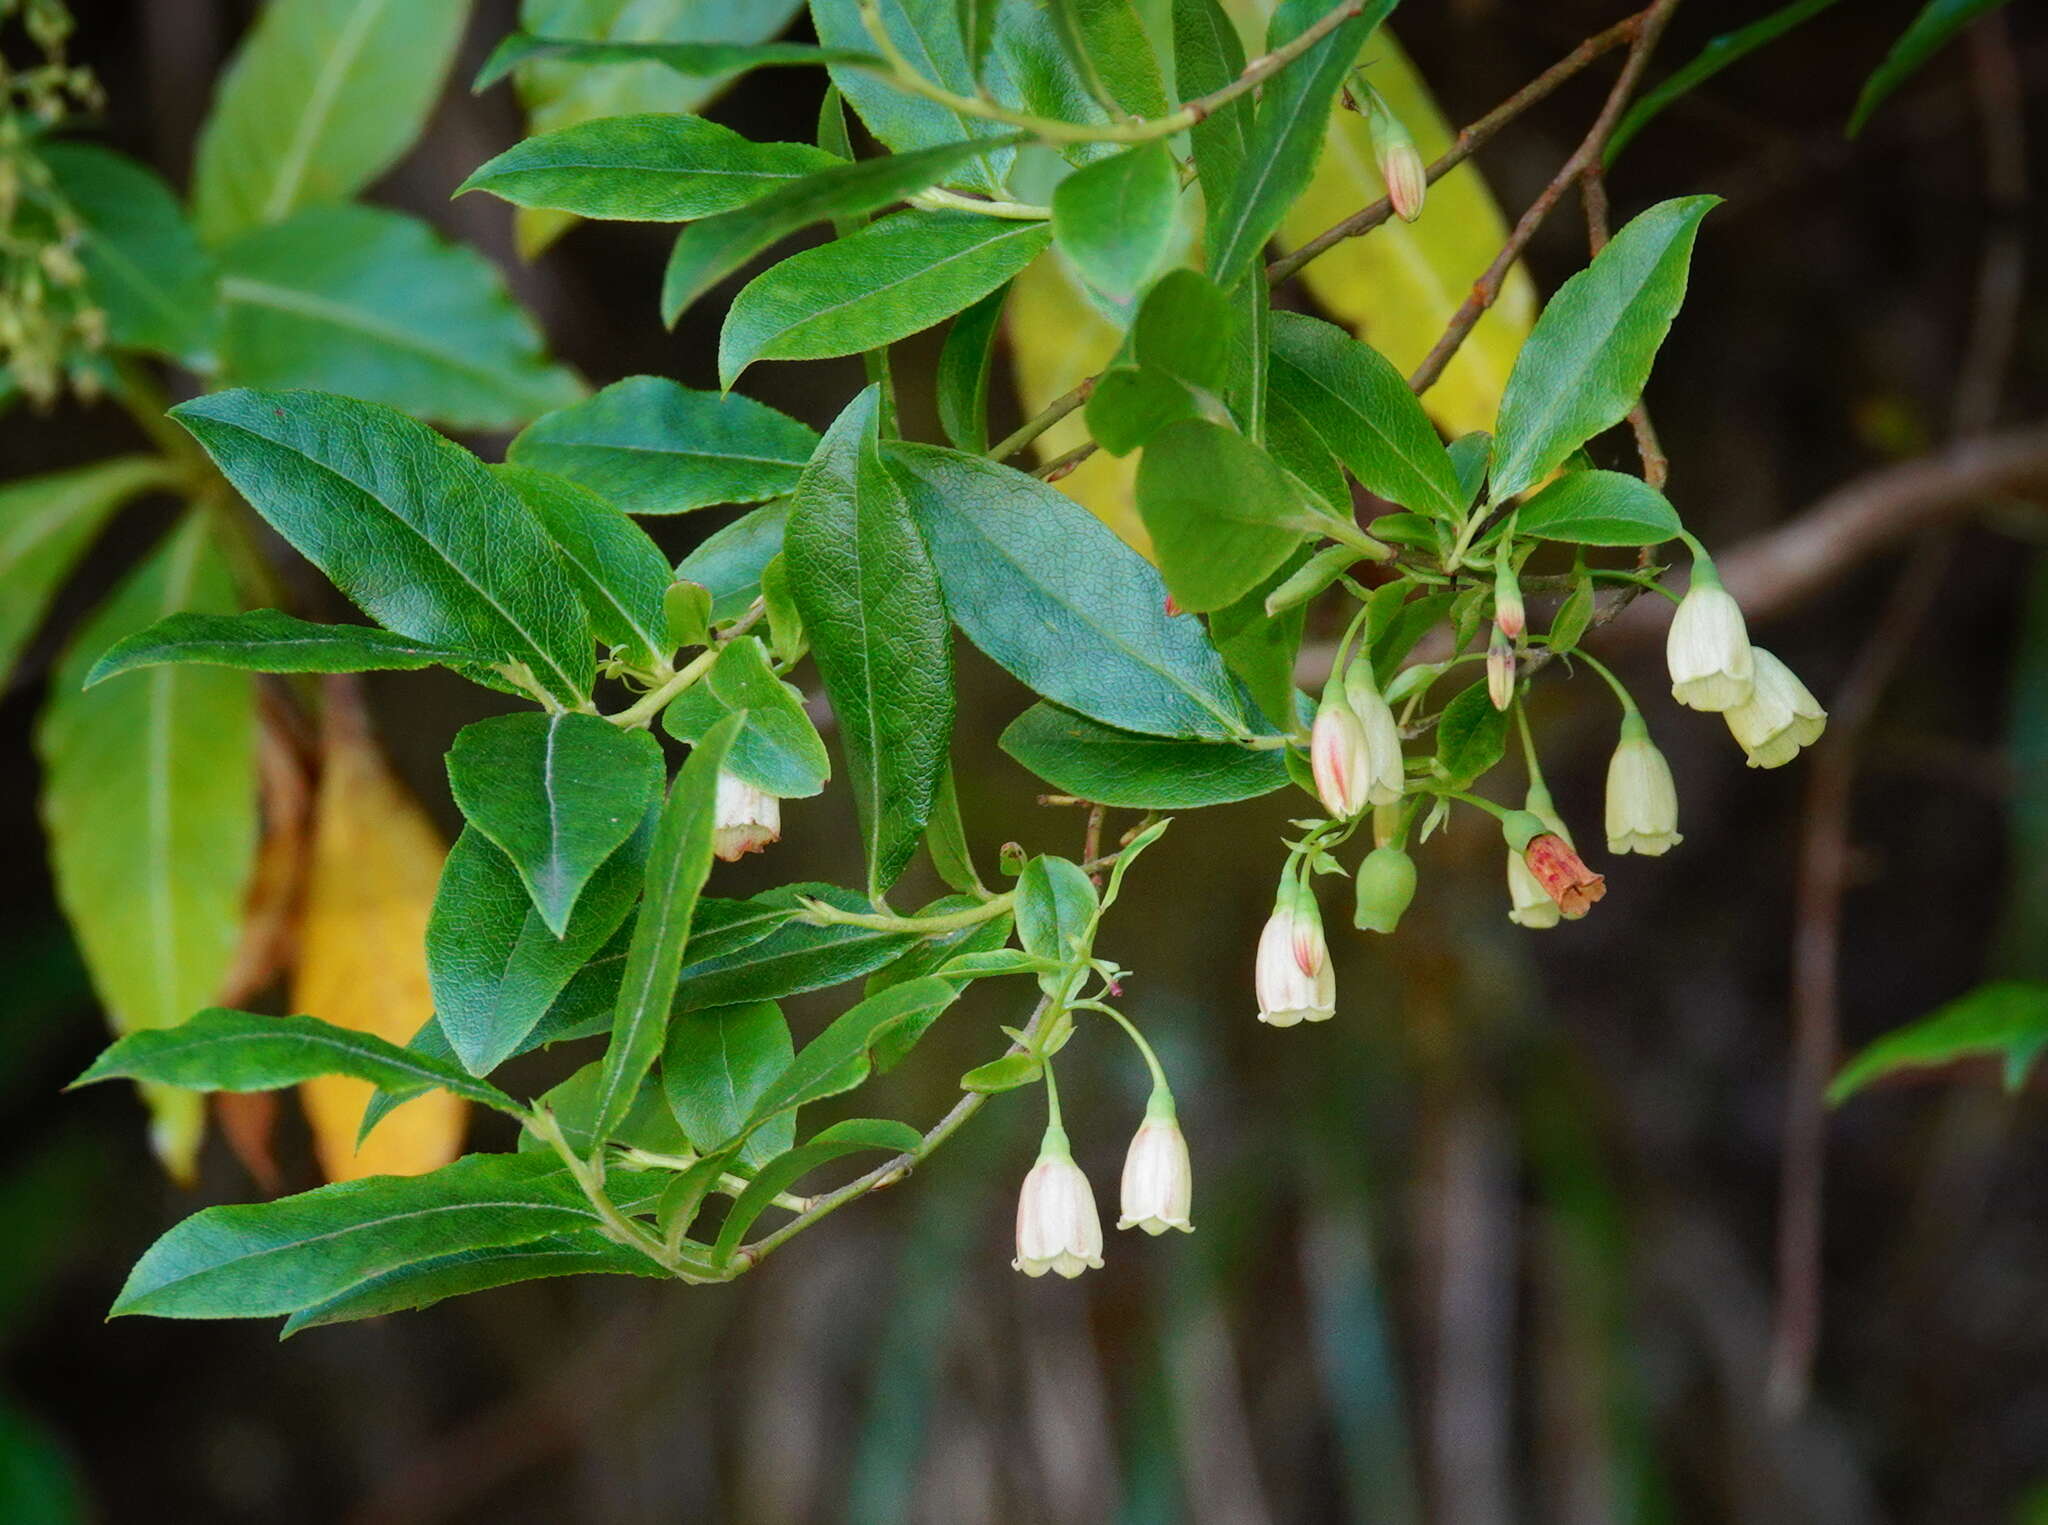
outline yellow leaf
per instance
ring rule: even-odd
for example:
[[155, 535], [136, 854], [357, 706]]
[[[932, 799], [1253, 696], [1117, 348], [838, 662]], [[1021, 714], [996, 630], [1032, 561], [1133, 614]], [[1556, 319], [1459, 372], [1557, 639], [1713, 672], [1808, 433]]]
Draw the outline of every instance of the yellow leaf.
[[[343, 680], [328, 683], [321, 777], [315, 808], [313, 849], [293, 992], [293, 1009], [404, 1045], [433, 1012], [424, 955], [425, 930], [445, 852], [439, 833], [382, 760], [353, 689]], [[333, 1181], [373, 1174], [417, 1174], [447, 1163], [461, 1151], [466, 1104], [442, 1091], [430, 1091], [396, 1109], [357, 1151], [356, 1133], [373, 1088], [359, 1080], [329, 1075], [299, 1088], [323, 1171]]]
[[[1055, 255], [1034, 260], [1015, 280], [1005, 307], [1012, 367], [1024, 416], [1029, 418], [1084, 379], [1097, 374], [1110, 363], [1122, 341], [1122, 332], [1093, 306], [1063, 260]], [[1120, 459], [1099, 450], [1055, 485], [1091, 512], [1148, 559], [1152, 558], [1151, 541], [1134, 507], [1135, 455]], [[1037, 443], [1039, 461], [1049, 461], [1089, 439], [1083, 415], [1077, 411], [1041, 436]]]
[[[1382, 353], [1406, 375], [1420, 363], [1509, 235], [1502, 213], [1475, 165], [1470, 160], [1430, 187], [1421, 217], [1412, 225], [1395, 218], [1368, 234], [1342, 242], [1306, 266], [1299, 278], [1322, 309]], [[1492, 427], [1505, 381], [1536, 314], [1536, 293], [1524, 266], [1512, 268], [1493, 307], [1482, 317], [1438, 382], [1423, 397], [1427, 412], [1451, 436]], [[1363, 115], [1339, 108], [1310, 188], [1290, 210], [1277, 238], [1282, 247], [1295, 247], [1384, 196]], [[1367, 77], [1408, 129], [1424, 162], [1433, 161], [1451, 146], [1453, 135], [1424, 83], [1384, 26], [1361, 54]]]

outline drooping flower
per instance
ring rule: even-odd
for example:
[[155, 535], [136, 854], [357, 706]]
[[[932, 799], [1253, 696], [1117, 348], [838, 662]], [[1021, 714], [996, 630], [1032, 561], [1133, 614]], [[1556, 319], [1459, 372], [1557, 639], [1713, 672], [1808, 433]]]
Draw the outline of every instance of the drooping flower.
[[1146, 1117], [1130, 1143], [1122, 1173], [1120, 1229], [1139, 1228], [1154, 1237], [1172, 1228], [1191, 1233], [1192, 1168], [1187, 1142], [1178, 1124], [1170, 1092], [1157, 1088], [1148, 1104]]
[[1557, 905], [1561, 916], [1568, 920], [1583, 917], [1593, 904], [1605, 896], [1604, 877], [1592, 872], [1564, 838], [1554, 833], [1545, 832], [1532, 839], [1524, 850], [1524, 861], [1535, 881]]
[[1103, 1236], [1095, 1202], [1085, 1174], [1073, 1160], [1066, 1135], [1057, 1124], [1047, 1128], [1038, 1159], [1024, 1181], [1019, 1198], [1016, 1222], [1016, 1256], [1012, 1267], [1036, 1278], [1051, 1271], [1071, 1280], [1085, 1269], [1102, 1267]]
[[1616, 854], [1635, 853], [1658, 857], [1683, 840], [1677, 829], [1677, 796], [1667, 760], [1651, 740], [1640, 713], [1632, 709], [1624, 716], [1619, 743], [1611, 757], [1606, 781], [1605, 820], [1608, 850]]
[[714, 804], [713, 852], [721, 861], [734, 862], [750, 852], [760, 851], [781, 837], [780, 799], [723, 769], [717, 774]]
[[1325, 1021], [1334, 1015], [1334, 970], [1330, 962], [1319, 911], [1309, 889], [1290, 874], [1284, 878], [1274, 911], [1262, 931], [1257, 952], [1255, 978], [1259, 1020], [1273, 1026], [1292, 1026], [1300, 1021]]
[[1346, 696], [1366, 735], [1368, 761], [1366, 802], [1375, 807], [1395, 804], [1402, 798], [1405, 786], [1405, 765], [1399, 726], [1390, 704], [1377, 686], [1370, 662], [1362, 657], [1347, 668], [1344, 685]]
[[1750, 767], [1775, 768], [1791, 761], [1804, 748], [1817, 741], [1825, 729], [1827, 715], [1813, 695], [1779, 658], [1763, 648], [1754, 648], [1754, 681], [1750, 700], [1724, 713], [1731, 732], [1744, 750]]
[[1675, 613], [1667, 635], [1667, 662], [1674, 697], [1680, 703], [1700, 711], [1717, 712], [1731, 709], [1749, 700], [1753, 682], [1753, 655], [1740, 605], [1724, 589], [1711, 561], [1701, 554], [1695, 558], [1690, 588]]

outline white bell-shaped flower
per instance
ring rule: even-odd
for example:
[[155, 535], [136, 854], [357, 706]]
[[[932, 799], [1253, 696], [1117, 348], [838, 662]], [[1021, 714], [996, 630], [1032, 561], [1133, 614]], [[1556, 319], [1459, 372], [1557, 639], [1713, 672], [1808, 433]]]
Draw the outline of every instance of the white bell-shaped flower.
[[1154, 1091], [1144, 1121], [1131, 1140], [1122, 1172], [1120, 1229], [1138, 1228], [1155, 1237], [1171, 1228], [1191, 1233], [1192, 1169], [1188, 1144], [1177, 1122], [1171, 1094], [1160, 1087]]
[[1817, 741], [1825, 729], [1827, 714], [1804, 684], [1774, 654], [1758, 647], [1754, 650], [1754, 684], [1749, 701], [1724, 713], [1731, 732], [1744, 750], [1751, 767], [1774, 768], [1791, 761], [1804, 748]]
[[1651, 740], [1640, 713], [1631, 709], [1623, 719], [1620, 740], [1611, 758], [1606, 780], [1605, 821], [1608, 850], [1614, 854], [1635, 853], [1658, 857], [1683, 840], [1677, 829], [1677, 795], [1669, 764]]
[[1103, 1236], [1094, 1198], [1085, 1174], [1073, 1160], [1064, 1130], [1056, 1124], [1047, 1128], [1038, 1158], [1020, 1191], [1016, 1222], [1016, 1256], [1012, 1267], [1036, 1278], [1050, 1271], [1071, 1280], [1086, 1269], [1102, 1267]]
[[1690, 588], [1676, 611], [1667, 634], [1667, 662], [1674, 699], [1690, 708], [1710, 712], [1727, 711], [1749, 700], [1753, 679], [1753, 655], [1740, 605], [1724, 590], [1710, 560], [1701, 555], [1695, 559]]

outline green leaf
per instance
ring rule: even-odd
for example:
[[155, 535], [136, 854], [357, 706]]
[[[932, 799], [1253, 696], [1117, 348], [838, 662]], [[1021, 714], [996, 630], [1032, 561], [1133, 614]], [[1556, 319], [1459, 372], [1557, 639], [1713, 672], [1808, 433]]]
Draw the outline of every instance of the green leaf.
[[1049, 0], [1047, 8], [1074, 66], [1093, 97], [1113, 114], [1145, 118], [1164, 116], [1168, 108], [1159, 63], [1138, 11], [1129, 0]]
[[1159, 430], [1174, 422], [1205, 417], [1202, 399], [1181, 382], [1161, 371], [1117, 364], [1099, 374], [1087, 399], [1085, 415], [1090, 435], [1108, 453], [1121, 457], [1145, 446]]
[[901, 1154], [918, 1150], [923, 1138], [906, 1124], [889, 1120], [853, 1119], [839, 1122], [821, 1131], [802, 1147], [788, 1151], [762, 1167], [756, 1177], [734, 1202], [722, 1224], [712, 1255], [713, 1265], [727, 1265], [759, 1215], [773, 1204], [773, 1199], [808, 1173], [832, 1161], [858, 1152], [887, 1151]]
[[1117, 808], [1178, 810], [1226, 803], [1272, 793], [1287, 782], [1280, 750], [1253, 750], [1230, 744], [1149, 736], [1113, 729], [1049, 703], [1039, 703], [1012, 722], [999, 739], [1002, 750], [1058, 791]]
[[804, 143], [756, 143], [722, 125], [697, 116], [664, 114], [603, 117], [526, 139], [480, 166], [456, 192], [483, 190], [520, 206], [563, 210], [591, 218], [657, 222], [689, 220], [731, 211], [795, 179], [835, 165], [835, 156]]
[[720, 383], [729, 388], [749, 365], [761, 359], [817, 359], [877, 349], [933, 326], [1005, 284], [1044, 249], [1052, 235], [1042, 223], [1004, 221], [967, 212], [910, 210], [870, 223], [833, 242], [793, 255], [768, 269], [742, 290], [729, 307], [720, 336]]
[[956, 143], [845, 164], [803, 177], [740, 208], [691, 224], [679, 235], [664, 275], [661, 305], [663, 320], [672, 326], [683, 311], [722, 280], [779, 241], [816, 222], [866, 215], [932, 186], [982, 152], [976, 143]]
[[621, 986], [611, 1042], [605, 1054], [594, 1130], [600, 1137], [608, 1135], [630, 1107], [634, 1094], [660, 1053], [699, 893], [708, 877], [712, 856], [716, 776], [745, 717], [729, 716], [692, 749], [669, 792], [649, 851], [643, 897]]
[[569, 706], [581, 704], [593, 681], [594, 660], [588, 623], [557, 553], [532, 515], [475, 457], [415, 421], [382, 406], [316, 393], [238, 389], [197, 398], [171, 410], [258, 513], [372, 617], [400, 634], [438, 646], [486, 652], [500, 660], [525, 664], [542, 687]]
[[725, 770], [779, 798], [802, 798], [819, 794], [830, 776], [830, 764], [823, 741], [805, 711], [801, 694], [775, 676], [760, 640], [750, 634], [724, 645], [708, 675], [686, 691], [663, 712], [664, 729], [679, 740], [697, 742], [730, 713], [745, 712], [745, 721], [724, 763]]
[[[234, 608], [232, 579], [201, 518], [194, 516], [122, 584], [77, 634], [58, 667], [36, 737], [45, 779], [41, 803], [58, 898], [80, 946], [96, 992], [117, 1032], [172, 1027], [212, 1001], [229, 968], [238, 943], [257, 834], [252, 681], [244, 674], [196, 667], [170, 667], [126, 675], [82, 692], [84, 677], [97, 656], [115, 641], [176, 611], [215, 612]], [[195, 1095], [149, 1088], [158, 1149], [175, 1174], [188, 1174], [203, 1126], [203, 1102]]]
[[565, 935], [573, 909], [591, 876], [630, 837], [661, 789], [665, 772], [660, 746], [648, 732], [624, 729], [591, 714], [524, 712], [474, 722], [458, 734], [446, 758], [453, 797], [467, 820], [504, 852], [519, 873], [546, 925], [558, 937]]
[[1166, 256], [1176, 234], [1180, 185], [1177, 162], [1162, 142], [1141, 144], [1081, 168], [1059, 183], [1054, 192], [1052, 229], [1060, 247], [1088, 283], [1113, 300], [1130, 301]]
[[1367, 491], [1420, 513], [1455, 520], [1463, 509], [1454, 467], [1432, 424], [1398, 372], [1381, 354], [1330, 324], [1298, 314], [1275, 313], [1272, 320], [1273, 385], [1276, 395], [1300, 413]]
[[1624, 226], [1590, 265], [1567, 280], [1544, 309], [1522, 349], [1504, 391], [1496, 430], [1490, 492], [1493, 502], [1505, 501], [1542, 481], [1584, 442], [1621, 420], [1639, 400], [1657, 352], [1684, 298], [1691, 252], [1701, 218], [1719, 202], [1715, 196], [1696, 196], [1659, 202]]
[[963, 892], [980, 892], [983, 888], [974, 863], [958, 798], [954, 771], [950, 763], [942, 772], [931, 815], [926, 827], [925, 844], [934, 869], [951, 888]]
[[5, 680], [57, 592], [112, 514], [135, 496], [168, 483], [173, 473], [167, 460], [154, 456], [123, 456], [79, 468], [0, 485], [0, 683]]
[[[1017, 882], [1015, 908], [1017, 935], [1025, 952], [1065, 968], [1077, 961], [1099, 907], [1096, 889], [1083, 870], [1072, 861], [1049, 855], [1037, 855], [1027, 863]], [[1059, 983], [1061, 975], [1052, 969], [1040, 973], [1041, 986], [1049, 992]]]
[[473, 249], [448, 242], [423, 221], [378, 207], [317, 207], [238, 239], [220, 250], [225, 314], [221, 345], [223, 370], [239, 385], [311, 387], [383, 404], [458, 428], [510, 428], [580, 397], [583, 388], [569, 371], [546, 360], [539, 331], [516, 305], [496, 268]]
[[[1178, 95], [1182, 101], [1193, 100], [1225, 87], [1242, 73], [1246, 62], [1236, 26], [1217, 0], [1172, 0], [1172, 22]], [[1249, 92], [1226, 102], [1189, 130], [1193, 159], [1207, 204], [1217, 210], [1231, 199], [1251, 151], [1255, 100]]]
[[286, 1314], [342, 1296], [376, 1278], [416, 1263], [465, 1251], [521, 1244], [595, 1225], [594, 1214], [560, 1161], [551, 1155], [473, 1155], [421, 1176], [370, 1176], [259, 1204], [207, 1208], [172, 1228], [137, 1262], [109, 1315], [144, 1314], [180, 1318], [231, 1318]]
[[481, 660], [480, 653], [428, 645], [375, 627], [313, 624], [271, 609], [233, 614], [176, 613], [120, 641], [101, 656], [85, 677], [86, 688], [133, 669], [180, 663], [198, 663], [266, 673], [331, 673], [382, 670], [416, 670], [435, 665], [457, 666]]
[[1242, 320], [1229, 295], [1201, 273], [1183, 268], [1168, 272], [1148, 291], [1132, 323], [1132, 352], [1140, 368], [1170, 376], [1192, 389], [1219, 393], [1230, 379], [1234, 351], [1241, 347]]
[[1085, 509], [1037, 479], [987, 460], [929, 446], [891, 444], [885, 454], [898, 471], [941, 578], [951, 616], [974, 644], [1036, 692], [1104, 723], [1154, 734], [1225, 740], [1249, 729], [1236, 686], [1196, 620], [1167, 614], [1165, 586], [1156, 570]]
[[107, 339], [114, 348], [153, 351], [202, 373], [213, 369], [220, 316], [217, 271], [187, 220], [174, 192], [159, 176], [134, 160], [93, 145], [57, 142], [37, 152], [84, 229], [78, 248], [93, 300], [106, 313]]
[[[790, 1030], [779, 1006], [770, 1000], [680, 1012], [672, 1018], [662, 1059], [662, 1089], [675, 1119], [694, 1150], [701, 1155], [714, 1153], [739, 1136], [768, 1085], [786, 1070], [795, 1052]], [[741, 1143], [736, 1157], [743, 1166], [761, 1166], [794, 1143], [795, 1119], [791, 1113], [766, 1124]]]
[[941, 352], [934, 381], [940, 423], [950, 443], [967, 453], [983, 454], [988, 448], [988, 385], [1000, 320], [1008, 289], [1007, 283], [954, 316]]
[[664, 602], [673, 578], [663, 553], [640, 527], [598, 494], [569, 479], [526, 466], [506, 464], [491, 468], [536, 517], [553, 542], [579, 592], [598, 640], [623, 652], [628, 659], [654, 668], [665, 661], [675, 646], [670, 639]]
[[1266, 595], [1265, 606], [1267, 613], [1275, 615], [1301, 607], [1331, 586], [1362, 556], [1356, 548], [1344, 545], [1332, 545], [1317, 552]]
[[1582, 576], [1575, 581], [1570, 593], [1560, 605], [1552, 619], [1546, 638], [1547, 648], [1557, 654], [1565, 654], [1575, 649], [1589, 627], [1594, 609], [1594, 587], [1591, 578]]
[[[579, 482], [629, 514], [671, 514], [716, 504], [754, 502], [791, 492], [819, 439], [812, 429], [748, 397], [693, 391], [664, 378], [637, 375], [613, 384], [588, 399], [538, 419], [511, 442], [508, 459]], [[713, 586], [704, 576], [689, 578]]]
[[[1321, 434], [1286, 398], [1270, 390], [1266, 402], [1265, 448], [1282, 468], [1331, 515], [1355, 521], [1351, 492], [1340, 464], [1323, 442]], [[1349, 551], [1355, 560], [1361, 553], [1354, 547]]]
[[1464, 689], [1445, 706], [1438, 727], [1438, 759], [1449, 778], [1461, 787], [1468, 784], [1500, 761], [1505, 751], [1507, 715], [1493, 706], [1486, 681], [1479, 681]]
[[223, 76], [197, 150], [193, 197], [200, 233], [215, 245], [263, 224], [279, 222], [303, 206], [344, 200], [381, 175], [413, 144], [436, 101], [460, 40], [469, 9], [468, 0], [271, 0]]
[[474, 827], [465, 829], [448, 853], [426, 934], [426, 965], [442, 1039], [472, 1074], [488, 1074], [549, 1027], [552, 1010], [587, 964], [611, 942], [632, 910], [644, 876], [652, 816], [591, 878], [563, 935], [558, 937], [546, 924], [508, 856]]
[[[538, 1098], [535, 1106], [552, 1112], [566, 1142], [580, 1155], [599, 1154], [607, 1142], [667, 1155], [681, 1154], [689, 1145], [652, 1081], [643, 1079], [623, 1117], [604, 1131], [598, 1128], [598, 1113], [604, 1081], [604, 1065], [601, 1059], [588, 1063]], [[521, 1152], [546, 1152], [549, 1144], [529, 1130], [520, 1136], [518, 1147]]]
[[1234, 430], [1205, 420], [1184, 420], [1162, 428], [1147, 445], [1136, 479], [1136, 499], [1168, 587], [1182, 608], [1196, 613], [1219, 609], [1247, 595], [1271, 577], [1301, 543], [1304, 523], [1313, 517], [1292, 480], [1270, 457]]
[[866, 851], [870, 897], [878, 899], [906, 867], [927, 821], [948, 755], [954, 705], [950, 632], [937, 578], [903, 492], [878, 453], [879, 391], [872, 386], [847, 407], [826, 435], [795, 493], [785, 539], [791, 586], [838, 722]]
[[135, 1032], [111, 1045], [72, 1085], [80, 1086], [119, 1077], [196, 1090], [239, 1092], [272, 1090], [324, 1075], [347, 1075], [401, 1097], [438, 1087], [485, 1106], [518, 1116], [522, 1109], [511, 1098], [450, 1064], [413, 1054], [371, 1034], [335, 1026], [308, 1016], [275, 1017], [212, 1007], [167, 1030]]
[[972, 77], [979, 80], [993, 43], [998, 13], [1001, 8], [1000, 0], [954, 0], [954, 9], [958, 24], [962, 48]]
[[2017, 1092], [2048, 1047], [2048, 984], [2023, 981], [2005, 981], [1983, 984], [1918, 1021], [1888, 1033], [1867, 1046], [1846, 1063], [1828, 1086], [1827, 1099], [1837, 1105], [1878, 1079], [1907, 1070], [1942, 1066], [1964, 1059], [1984, 1057], [2001, 1059], [2006, 1089]]
[[1519, 507], [1514, 520], [1516, 534], [1570, 543], [1603, 546], [1655, 546], [1682, 533], [1678, 516], [1664, 496], [1637, 477], [1611, 470], [1572, 471], [1556, 479]]
[[500, 42], [479, 72], [471, 88], [478, 93], [491, 87], [520, 65], [541, 58], [579, 65], [615, 66], [651, 62], [689, 79], [732, 78], [756, 68], [783, 66], [818, 66], [837, 62], [877, 66], [881, 63], [871, 52], [841, 49], [823, 49], [802, 43], [650, 42], [606, 42], [538, 36], [515, 30]]
[[1698, 55], [1636, 101], [1623, 116], [1603, 151], [1603, 164], [1610, 167], [1626, 145], [1652, 120], [1671, 104], [1760, 47], [1779, 38], [1812, 17], [1829, 8], [1836, 0], [1795, 0], [1738, 29], [1712, 38]]
[[[1208, 267], [1214, 280], [1227, 289], [1252, 267], [1288, 209], [1312, 179], [1336, 96], [1370, 34], [1393, 8], [1395, 0], [1367, 0], [1356, 13], [1264, 84], [1250, 131], [1243, 168], [1211, 211], [1207, 233]], [[1267, 52], [1292, 41], [1331, 10], [1326, 0], [1283, 0], [1272, 16], [1267, 35]]]
[[977, 1067], [963, 1075], [960, 1082], [963, 1089], [984, 1094], [995, 1094], [1015, 1089], [1039, 1080], [1043, 1073], [1043, 1063], [1038, 1057], [1024, 1052], [1006, 1055]]
[[[1006, 127], [906, 92], [887, 80], [860, 69], [834, 64], [830, 72], [834, 84], [874, 136], [898, 158], [936, 146], [965, 148], [941, 173], [943, 180], [994, 194], [1002, 192], [1015, 157], [1014, 138]], [[928, 79], [958, 94], [975, 95], [978, 82], [950, 8], [954, 0], [875, 0], [886, 33], [911, 66]], [[819, 43], [831, 48], [864, 49], [873, 47], [857, 0], [811, 0], [811, 13]], [[991, 91], [1002, 93], [996, 70], [987, 69]]]
[[723, 623], [741, 617], [761, 593], [762, 574], [769, 563], [781, 554], [783, 534], [788, 512], [787, 501], [777, 501], [755, 509], [707, 538], [676, 567], [676, 577], [704, 586], [712, 593], [712, 622]]
[[1858, 135], [1878, 106], [1972, 20], [2002, 5], [2005, 0], [1928, 0], [1863, 87], [1846, 130], [1850, 138]]
[[863, 1000], [839, 1016], [796, 1055], [787, 1068], [763, 1092], [749, 1117], [749, 1131], [804, 1105], [856, 1088], [873, 1073], [885, 1072], [901, 1059], [959, 994], [958, 986], [933, 975], [896, 985]]
[[800, 897], [820, 899], [846, 910], [872, 911], [872, 904], [859, 895], [826, 885], [802, 884], [781, 887], [749, 902], [706, 902], [703, 911], [719, 913], [720, 929], [696, 937], [691, 950], [692, 960], [682, 971], [675, 1007], [678, 1012], [749, 1001], [779, 999], [855, 979], [892, 961], [919, 940], [915, 934], [852, 926], [814, 926], [790, 920]]
[[1299, 733], [1302, 728], [1295, 715], [1298, 691], [1293, 680], [1305, 623], [1301, 606], [1270, 615], [1265, 604], [1310, 557], [1305, 549], [1297, 551], [1270, 576], [1233, 603], [1211, 613], [1208, 619], [1210, 639], [1276, 733]]
[[301, 1308], [287, 1319], [280, 1338], [287, 1338], [306, 1329], [397, 1312], [423, 1309], [451, 1297], [536, 1279], [585, 1274], [622, 1274], [669, 1280], [668, 1273], [652, 1259], [611, 1239], [598, 1229], [587, 1229], [513, 1245], [466, 1249], [422, 1259], [365, 1279], [338, 1296]]

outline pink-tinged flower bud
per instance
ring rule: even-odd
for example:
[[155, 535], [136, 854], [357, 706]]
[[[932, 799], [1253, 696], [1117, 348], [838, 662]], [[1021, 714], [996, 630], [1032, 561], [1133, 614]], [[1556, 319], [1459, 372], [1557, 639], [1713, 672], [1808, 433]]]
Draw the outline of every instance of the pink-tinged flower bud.
[[1136, 1227], [1155, 1237], [1171, 1228], [1191, 1233], [1192, 1168], [1187, 1142], [1177, 1122], [1171, 1094], [1155, 1088], [1144, 1121], [1129, 1145], [1121, 1181], [1121, 1213], [1117, 1226], [1120, 1230]]
[[1505, 711], [1513, 701], [1516, 683], [1517, 661], [1513, 645], [1506, 633], [1496, 625], [1490, 638], [1486, 662], [1488, 693], [1493, 706], [1499, 711]]
[[1330, 963], [1319, 912], [1310, 891], [1289, 879], [1284, 881], [1274, 910], [1261, 935], [1256, 958], [1255, 981], [1260, 1021], [1275, 1026], [1290, 1026], [1299, 1022], [1328, 1020], [1334, 1013], [1334, 970]]
[[1317, 793], [1325, 810], [1336, 820], [1349, 820], [1361, 812], [1368, 804], [1372, 761], [1366, 729], [1336, 683], [1327, 687], [1310, 731], [1310, 762]]
[[1393, 209], [1404, 221], [1415, 222], [1423, 210], [1427, 183], [1426, 170], [1409, 132], [1377, 92], [1371, 92], [1367, 114], [1369, 132], [1376, 163]]
[[1696, 555], [1689, 589], [1675, 613], [1667, 634], [1667, 662], [1674, 698], [1683, 705], [1705, 712], [1727, 711], [1747, 702], [1751, 695], [1754, 669], [1752, 650], [1740, 606], [1723, 588], [1710, 559]]
[[1085, 1174], [1073, 1160], [1064, 1130], [1055, 1125], [1047, 1128], [1038, 1158], [1020, 1192], [1016, 1222], [1016, 1256], [1012, 1268], [1038, 1278], [1051, 1271], [1071, 1280], [1085, 1269], [1102, 1267], [1103, 1236], [1094, 1198]]
[[1504, 555], [1495, 586], [1495, 622], [1499, 630], [1512, 641], [1519, 641], [1526, 631], [1526, 609], [1516, 573]]
[[1775, 655], [1761, 648], [1753, 648], [1754, 678], [1750, 700], [1724, 712], [1730, 731], [1744, 750], [1750, 767], [1775, 768], [1791, 761], [1802, 749], [1815, 743], [1824, 731], [1827, 715], [1809, 690]]
[[1610, 760], [1606, 783], [1605, 822], [1608, 850], [1614, 854], [1636, 853], [1658, 857], [1683, 840], [1677, 829], [1677, 800], [1670, 766], [1650, 738], [1640, 713], [1632, 710], [1623, 718], [1620, 740]]
[[1369, 764], [1366, 803], [1376, 808], [1400, 803], [1405, 789], [1405, 769], [1400, 729], [1390, 704], [1375, 682], [1370, 662], [1361, 657], [1347, 668], [1344, 685], [1346, 699], [1365, 731]]
[[780, 838], [780, 800], [724, 769], [717, 775], [714, 808], [713, 852], [720, 860], [732, 863], [748, 853], [759, 851]]
[[1544, 832], [1529, 841], [1523, 852], [1523, 859], [1533, 879], [1556, 904], [1561, 916], [1566, 919], [1580, 919], [1605, 893], [1604, 878], [1590, 870], [1567, 841], [1556, 833]]

